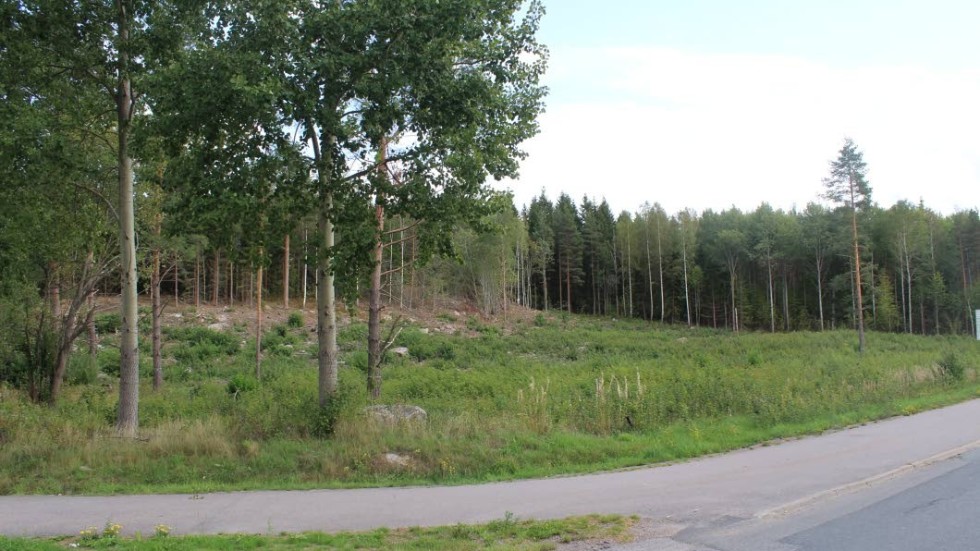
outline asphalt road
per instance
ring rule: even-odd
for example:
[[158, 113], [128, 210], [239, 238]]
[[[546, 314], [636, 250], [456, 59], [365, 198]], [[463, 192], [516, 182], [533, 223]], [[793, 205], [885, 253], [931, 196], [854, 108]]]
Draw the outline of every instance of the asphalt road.
[[791, 536], [782, 541], [798, 546], [801, 551], [813, 551], [831, 549], [842, 551], [883, 550], [914, 550], [975, 551], [980, 549], [980, 452], [974, 450], [962, 459], [963, 464], [954, 470], [883, 500], [854, 513]]
[[617, 551], [923, 551], [977, 551], [980, 546], [980, 449], [975, 448], [945, 460], [936, 462], [839, 493], [830, 493], [801, 507], [793, 507], [785, 511], [747, 518], [717, 517], [695, 525], [678, 527], [674, 531], [626, 545], [605, 547]]
[[[591, 513], [637, 514], [644, 518], [648, 528], [633, 549], [746, 549], [761, 550], [823, 549], [825, 530], [848, 530], [847, 524], [824, 524], [866, 507], [870, 496], [891, 496], [955, 468], [963, 459], [953, 459], [980, 445], [980, 399], [954, 406], [775, 445], [763, 446], [671, 465], [589, 475], [468, 486], [337, 490], [241, 492], [188, 495], [96, 496], [0, 496], [0, 535], [63, 535], [111, 521], [124, 525], [124, 533], [152, 533], [154, 524], [170, 525], [174, 533], [274, 533], [312, 530], [331, 531], [480, 522], [503, 518], [508, 512], [520, 518], [552, 518]], [[960, 505], [976, 511], [976, 493], [964, 493]], [[765, 546], [737, 547], [742, 542], [762, 541]], [[964, 470], [971, 477], [975, 488], [976, 470]], [[958, 478], [949, 484], [967, 484]]]

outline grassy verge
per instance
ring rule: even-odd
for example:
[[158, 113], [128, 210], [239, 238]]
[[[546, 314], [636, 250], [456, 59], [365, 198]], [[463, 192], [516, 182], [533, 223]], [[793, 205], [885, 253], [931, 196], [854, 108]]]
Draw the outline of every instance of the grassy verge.
[[444, 527], [397, 529], [381, 529], [370, 532], [329, 534], [309, 533], [270, 536], [258, 535], [166, 536], [167, 527], [161, 526], [153, 536], [129, 538], [114, 535], [115, 527], [111, 525], [102, 530], [90, 529], [85, 534], [69, 538], [48, 539], [0, 538], [0, 548], [11, 551], [56, 551], [69, 547], [81, 549], [158, 550], [176, 551], [261, 549], [280, 550], [312, 549], [375, 550], [448, 550], [461, 551], [491, 549], [499, 551], [516, 550], [555, 550], [559, 544], [587, 540], [628, 541], [635, 517], [589, 515], [549, 521], [525, 521], [508, 518], [481, 525], [459, 525]]
[[0, 387], [0, 493], [91, 494], [466, 483], [593, 471], [677, 460], [945, 405], [980, 396], [980, 347], [973, 339], [871, 333], [866, 354], [857, 354], [852, 332], [732, 335], [724, 332], [663, 327], [638, 322], [543, 316], [532, 322], [518, 323], [506, 332], [473, 320], [441, 332], [409, 327], [398, 339], [409, 353], [389, 358], [381, 402], [416, 404], [429, 412], [426, 422], [388, 426], [364, 416], [364, 325], [354, 323], [342, 331], [341, 401], [336, 419], [326, 419], [317, 411], [315, 357], [308, 330], [285, 325], [272, 328], [265, 338], [264, 380], [251, 377], [253, 352], [243, 328], [219, 332], [192, 326], [174, 327], [167, 332], [165, 389], [156, 393], [145, 387], [141, 395], [141, 439], [134, 441], [112, 437], [116, 392], [110, 372], [115, 359], [108, 347], [96, 366], [76, 364], [63, 400], [54, 408], [29, 404], [20, 390]]

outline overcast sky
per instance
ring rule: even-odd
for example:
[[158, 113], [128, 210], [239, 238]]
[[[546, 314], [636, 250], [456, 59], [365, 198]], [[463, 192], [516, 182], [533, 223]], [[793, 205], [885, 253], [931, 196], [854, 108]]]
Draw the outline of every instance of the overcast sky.
[[583, 196], [608, 200], [614, 211], [637, 211], [643, 202], [661, 203], [670, 214], [685, 208], [718, 210], [733, 206], [750, 211], [764, 201], [784, 210], [819, 199], [822, 179], [847, 136], [863, 151], [875, 200], [886, 207], [903, 198], [946, 213], [979, 206], [980, 194], [980, 0], [607, 0], [545, 0], [547, 10], [539, 36], [552, 53], [545, 81], [550, 90], [540, 134], [524, 145], [530, 156], [523, 164], [519, 180], [495, 184], [514, 192], [518, 208], [545, 189], [552, 201], [564, 190], [579, 204]]

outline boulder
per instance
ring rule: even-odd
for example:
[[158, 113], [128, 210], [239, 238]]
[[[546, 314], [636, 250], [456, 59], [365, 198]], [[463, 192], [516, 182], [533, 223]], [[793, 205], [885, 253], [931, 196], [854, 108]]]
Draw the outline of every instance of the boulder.
[[375, 405], [366, 407], [364, 411], [368, 416], [381, 423], [386, 424], [396, 424], [404, 422], [425, 422], [427, 419], [427, 414], [425, 410], [417, 406], [397, 404], [399, 405]]
[[392, 353], [393, 353], [398, 356], [403, 357], [408, 355], [410, 350], [406, 347], [396, 347], [391, 349]]
[[412, 462], [411, 458], [409, 457], [390, 452], [383, 454], [382, 459], [384, 463], [390, 466], [402, 468], [409, 467]]

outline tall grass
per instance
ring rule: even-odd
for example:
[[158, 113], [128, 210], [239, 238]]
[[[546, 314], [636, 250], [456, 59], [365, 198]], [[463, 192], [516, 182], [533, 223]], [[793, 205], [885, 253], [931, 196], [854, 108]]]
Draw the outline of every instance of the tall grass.
[[55, 408], [30, 404], [18, 389], [0, 388], [0, 493], [186, 491], [243, 488], [288, 488], [490, 480], [610, 468], [677, 459], [937, 405], [980, 395], [980, 346], [966, 338], [870, 334], [866, 354], [857, 354], [851, 333], [733, 334], [570, 316], [516, 325], [506, 331], [473, 322], [461, 336], [424, 332], [417, 327], [402, 331], [398, 344], [409, 348], [408, 356], [391, 356], [385, 366], [382, 402], [418, 404], [429, 412], [427, 423], [396, 426], [375, 423], [364, 415], [363, 324], [348, 325], [340, 334], [345, 366], [340, 374], [342, 405], [331, 436], [324, 439], [316, 399], [316, 368], [305, 329], [284, 324], [269, 331], [275, 352], [267, 351], [262, 382], [250, 378], [255, 342], [241, 344], [242, 336], [194, 328], [177, 328], [167, 331], [165, 389], [141, 392], [141, 439], [116, 439], [111, 430], [116, 404], [115, 380], [104, 377], [78, 377]]

